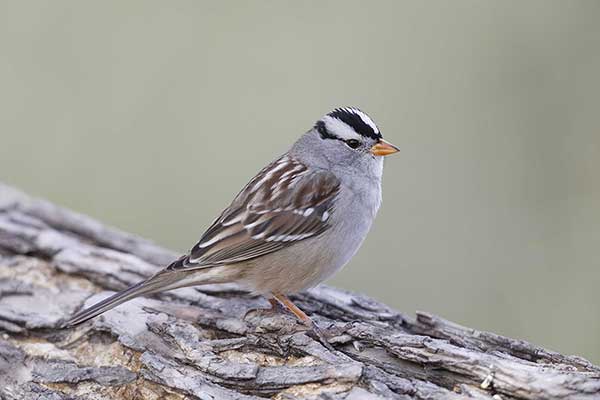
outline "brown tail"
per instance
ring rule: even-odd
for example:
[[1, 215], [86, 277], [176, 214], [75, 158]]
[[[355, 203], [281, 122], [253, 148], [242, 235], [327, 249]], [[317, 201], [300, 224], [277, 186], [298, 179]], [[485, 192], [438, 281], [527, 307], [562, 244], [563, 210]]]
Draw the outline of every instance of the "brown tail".
[[103, 300], [84, 310], [80, 311], [74, 315], [66, 322], [65, 326], [70, 327], [80, 324], [105, 312], [127, 301], [142, 295], [154, 293], [174, 288], [173, 284], [179, 280], [181, 275], [177, 273], [162, 272], [157, 274], [150, 278], [134, 285]]

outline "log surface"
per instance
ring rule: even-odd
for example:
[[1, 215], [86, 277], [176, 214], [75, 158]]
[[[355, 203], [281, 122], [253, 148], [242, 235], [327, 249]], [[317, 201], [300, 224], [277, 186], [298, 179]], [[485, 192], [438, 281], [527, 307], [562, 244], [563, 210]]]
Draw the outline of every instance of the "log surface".
[[288, 399], [600, 399], [600, 368], [580, 357], [564, 355], [518, 340], [461, 326], [427, 313], [418, 312], [413, 318], [365, 296], [322, 285], [292, 298], [324, 328], [335, 351], [329, 351], [289, 315], [247, 312], [268, 305], [264, 299], [248, 295], [234, 285], [217, 285], [180, 289], [152, 298], [138, 298], [74, 329], [61, 328], [62, 323], [77, 310], [150, 275], [177, 255], [144, 239], [108, 227], [88, 217], [60, 208], [46, 201], [34, 199], [10, 187], [0, 184], [0, 399], [8, 399]]

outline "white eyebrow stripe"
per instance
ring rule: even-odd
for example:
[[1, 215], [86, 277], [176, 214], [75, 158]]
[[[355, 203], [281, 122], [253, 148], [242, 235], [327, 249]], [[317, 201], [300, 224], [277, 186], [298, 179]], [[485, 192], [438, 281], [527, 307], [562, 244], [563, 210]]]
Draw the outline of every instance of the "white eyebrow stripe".
[[328, 132], [343, 140], [355, 139], [359, 140], [363, 137], [356, 132], [353, 128], [339, 119], [327, 115], [322, 118], [323, 123], [324, 122]]
[[346, 111], [352, 113], [359, 116], [363, 121], [364, 123], [368, 125], [372, 128], [374, 132], [379, 133], [380, 133], [379, 129], [378, 128], [372, 119], [366, 114], [360, 110], [353, 108], [345, 108]]

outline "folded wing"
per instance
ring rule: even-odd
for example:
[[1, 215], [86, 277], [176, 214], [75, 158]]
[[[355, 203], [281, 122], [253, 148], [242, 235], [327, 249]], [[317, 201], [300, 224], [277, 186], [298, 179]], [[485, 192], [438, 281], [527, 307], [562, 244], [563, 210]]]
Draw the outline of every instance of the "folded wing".
[[329, 218], [334, 211], [333, 205], [340, 188], [340, 182], [332, 173], [322, 170], [309, 170], [306, 166], [286, 155], [264, 168], [236, 197], [232, 203], [211, 226], [204, 234], [188, 255], [181, 258], [170, 266], [170, 270], [205, 268], [211, 266], [237, 263], [265, 255], [308, 238], [317, 236], [329, 228]]

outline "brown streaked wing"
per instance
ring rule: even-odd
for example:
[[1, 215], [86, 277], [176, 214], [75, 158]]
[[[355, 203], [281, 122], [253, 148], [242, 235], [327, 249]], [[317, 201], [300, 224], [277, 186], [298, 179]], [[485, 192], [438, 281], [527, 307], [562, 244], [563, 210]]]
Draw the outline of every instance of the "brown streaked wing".
[[238, 195], [231, 204], [204, 234], [183, 263], [178, 263], [177, 268], [192, 269], [241, 262], [276, 251], [297, 242], [320, 234], [329, 228], [328, 217], [333, 211], [333, 201], [339, 192], [340, 182], [332, 173], [325, 171], [310, 171], [302, 164], [288, 156], [284, 156], [261, 171]]

